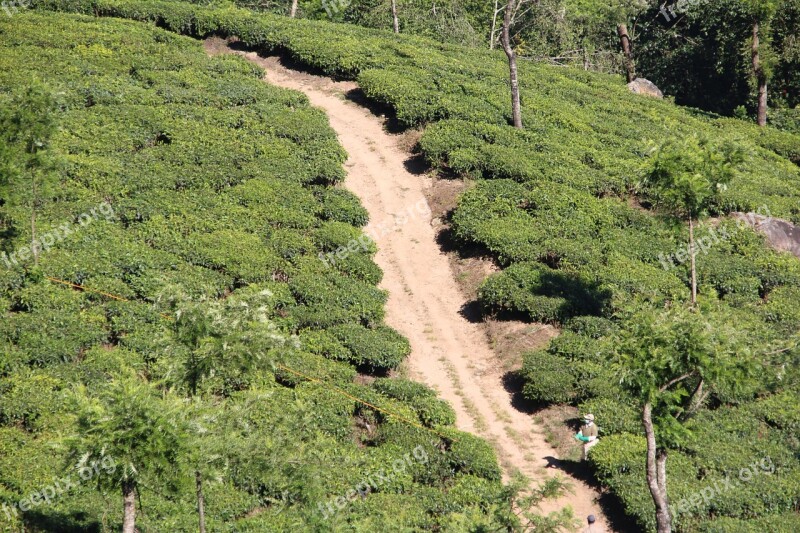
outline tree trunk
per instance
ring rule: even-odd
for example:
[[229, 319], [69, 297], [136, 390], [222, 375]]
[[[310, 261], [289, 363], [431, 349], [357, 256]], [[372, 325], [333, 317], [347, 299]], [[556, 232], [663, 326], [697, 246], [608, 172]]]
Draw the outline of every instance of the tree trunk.
[[295, 19], [297, 11], [298, 7], [298, 0], [292, 0], [292, 2], [290, 12], [290, 17]]
[[201, 473], [198, 469], [195, 474], [196, 474], [197, 507], [198, 508], [199, 524], [199, 533], [206, 533], [205, 517], [204, 508], [204, 499], [202, 487], [202, 478]]
[[399, 34], [399, 22], [397, 12], [397, 5], [396, 0], [391, 0], [391, 7], [393, 22], [393, 27], [394, 33]]
[[645, 431], [647, 444], [646, 471], [646, 476], [649, 489], [656, 508], [657, 533], [671, 533], [671, 522], [666, 487], [667, 482], [666, 469], [667, 451], [657, 449], [654, 426], [652, 420], [652, 407], [651, 403], [646, 403], [643, 408], [642, 420]]
[[697, 294], [696, 262], [695, 253], [694, 232], [693, 219], [691, 215], [689, 218], [690, 252], [691, 272], [691, 300], [692, 306], [696, 306]]
[[122, 533], [135, 533], [135, 515], [136, 511], [135, 506], [135, 481], [123, 481], [122, 486], [124, 513]]
[[690, 401], [686, 414], [691, 415], [698, 411], [703, 404], [705, 400], [707, 395], [704, 390], [704, 380], [705, 379], [701, 378], [692, 395]]
[[760, 49], [759, 28], [759, 21], [753, 23], [752, 44], [752, 62], [753, 70], [758, 86], [758, 97], [757, 124], [762, 127], [766, 125], [767, 119], [767, 100], [768, 96], [767, 89], [767, 77], [760, 60], [759, 47]]
[[31, 249], [33, 256], [35, 265], [38, 265], [39, 255], [39, 249], [36, 243], [36, 220], [37, 198], [36, 176], [35, 171], [32, 171], [31, 178], [32, 176], [32, 191], [31, 214], [31, 229], [32, 233], [31, 242]]
[[510, 29], [512, 14], [514, 10], [515, 0], [508, 0], [504, 15], [504, 21], [501, 33], [501, 43], [509, 62], [511, 91], [512, 109], [512, 118], [514, 127], [519, 129], [523, 128], [521, 112], [519, 87], [517, 69], [516, 54], [511, 45], [510, 38]]
[[624, 64], [626, 71], [626, 76], [628, 84], [636, 79], [635, 72], [635, 68], [631, 50], [631, 43], [626, 24], [618, 24], [617, 30], [624, 58]]
[[498, 6], [499, 0], [494, 0], [494, 8], [491, 26], [490, 39], [490, 50], [494, 49], [495, 42], [496, 26], [497, 17], [499, 13]]

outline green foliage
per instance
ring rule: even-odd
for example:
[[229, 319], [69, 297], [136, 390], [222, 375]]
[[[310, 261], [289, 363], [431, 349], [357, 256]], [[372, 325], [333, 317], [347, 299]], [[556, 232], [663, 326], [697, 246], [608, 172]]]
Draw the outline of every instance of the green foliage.
[[[0, 503], [13, 504], [92, 461], [114, 460], [117, 467], [9, 524], [0, 512], [2, 527], [44, 530], [120, 529], [120, 482], [134, 479], [146, 512], [138, 514], [139, 531], [187, 531], [197, 528], [194, 471], [202, 471], [209, 531], [281, 531], [306, 527], [333, 528], [319, 513], [318, 504], [345, 494], [367, 476], [431, 440], [431, 434], [407, 423], [409, 419], [450, 431], [458, 443], [453, 410], [422, 385], [383, 379], [375, 386], [356, 384], [357, 370], [384, 371], [397, 366], [409, 351], [408, 341], [382, 323], [386, 294], [376, 287], [382, 273], [371, 259], [375, 244], [357, 240], [359, 250], [329, 266], [317, 256], [360, 238], [367, 213], [352, 194], [333, 186], [342, 179], [345, 155], [322, 113], [309, 107], [306, 97], [262, 83], [262, 72], [238, 57], [207, 57], [200, 44], [146, 24], [118, 20], [98, 22], [83, 16], [28, 13], [0, 22], [0, 101], [13, 91], [24, 96], [30, 79], [39, 78], [59, 100], [55, 118], [60, 125], [47, 142], [57, 187], [42, 189], [38, 223], [43, 231], [71, 222], [76, 229], [40, 257], [40, 269], [0, 267]], [[476, 440], [452, 450], [441, 445], [430, 451], [430, 468], [417, 465], [366, 499], [358, 513], [339, 512], [335, 527], [435, 529], [468, 506], [483, 516], [502, 490], [494, 450]], [[158, 5], [171, 12], [156, 16], [148, 6], [117, 6], [119, 15], [138, 17], [184, 31], [211, 29], [212, 19], [173, 1]], [[12, 251], [29, 241], [29, 206], [20, 200], [5, 204], [2, 249]], [[441, 508], [455, 471], [474, 472], [484, 481], [470, 503]], [[115, 214], [80, 226], [78, 218], [106, 201]], [[45, 275], [122, 297], [125, 301], [47, 281]], [[105, 15], [117, 8], [80, 3], [68, 7]], [[364, 399], [394, 415], [385, 415], [347, 396]], [[17, 165], [25, 158], [16, 152], [3, 161]], [[15, 181], [11, 193], [25, 192]], [[213, 11], [224, 19], [229, 9]]]
[[[459, 241], [481, 245], [507, 269], [482, 288], [482, 302], [487, 309], [521, 311], [530, 317], [568, 325], [587, 318], [612, 320], [613, 328], [575, 329], [591, 340], [571, 338], [548, 349], [544, 370], [560, 363], [572, 401], [607, 401], [621, 396], [606, 350], [628, 319], [616, 314], [638, 297], [655, 306], [680, 305], [686, 298], [686, 266], [663, 267], [659, 256], [675, 252], [686, 240], [685, 229], [642, 210], [628, 194], [642, 178], [648, 140], [660, 145], [685, 130], [740, 149], [747, 157], [709, 208], [716, 215], [768, 206], [772, 215], [800, 222], [796, 134], [769, 129], [759, 130], [740, 120], [719, 119], [627, 93], [616, 78], [526, 62], [520, 65], [526, 132], [508, 127], [506, 63], [502, 54], [443, 45], [424, 39], [313, 21], [295, 21], [223, 6], [210, 8], [153, 0], [95, 1], [47, 0], [44, 7], [143, 20], [189, 35], [237, 35], [245, 46], [286, 54], [301, 64], [332, 75], [359, 80], [365, 93], [394, 109], [405, 125], [441, 120], [427, 127], [420, 144], [429, 162], [482, 180], [465, 194], [452, 218]], [[317, 187], [341, 180], [343, 152], [314, 112], [302, 111], [298, 125], [290, 118], [306, 99], [257, 83], [258, 72], [232, 58], [196, 61], [197, 46], [148, 27], [135, 60], [118, 65], [112, 60], [124, 50], [108, 36], [70, 52], [119, 75], [76, 77], [77, 66], [53, 71], [74, 81], [63, 98], [84, 120], [69, 122], [60, 149], [70, 155], [67, 191], [89, 205], [94, 198], [86, 187], [116, 198], [125, 232], [103, 228], [49, 256], [54, 273], [76, 281], [122, 279], [130, 294], [144, 302], [136, 314], [86, 296], [86, 307], [113, 311], [114, 333], [157, 372], [166, 373], [162, 326], [155, 325], [148, 303], [160, 310], [160, 292], [176, 281], [196, 295], [223, 296], [252, 276], [273, 281], [286, 289], [270, 313], [278, 326], [308, 339], [307, 347], [286, 357], [312, 375], [328, 375], [341, 384], [352, 378], [352, 368], [313, 354], [349, 360], [353, 353], [327, 329], [340, 326], [360, 340], [380, 328], [384, 295], [374, 287], [379, 275], [363, 250], [324, 269], [315, 254], [334, 251], [358, 238], [358, 213], [345, 199], [340, 216], [329, 212], [332, 202]], [[795, 323], [793, 260], [768, 251], [753, 232], [743, 231], [697, 260], [704, 284], [702, 298], [722, 310], [711, 322], [725, 332], [731, 324], [741, 325], [746, 347], [765, 368], [747, 388], [725, 383], [712, 392], [717, 402], [749, 402], [756, 393], [791, 390], [789, 365], [763, 353], [765, 346], [779, 346]], [[248, 232], [264, 238], [265, 262], [236, 264], [237, 256], [206, 257], [186, 246], [205, 235], [233, 235], [225, 232]], [[602, 478], [644, 528], [652, 524], [652, 510], [639, 467], [624, 476]], [[59, 47], [65, 36], [38, 35], [38, 41], [59, 52], [49, 55], [25, 44], [26, 65], [60, 65], [67, 52]], [[262, 518], [264, 524], [312, 523], [300, 501], [279, 518]], [[380, 434], [389, 442], [414, 442], [415, 432], [384, 420]], [[699, 38], [650, 50], [681, 64], [686, 46], [705, 46]], [[703, 23], [715, 37], [727, 32], [738, 56], [741, 38], [716, 17]], [[16, 314], [22, 278], [11, 274], [0, 279], [12, 292], [7, 298]], [[9, 364], [20, 364], [20, 349], [13, 334], [4, 334]], [[343, 413], [330, 413], [331, 435], [343, 437], [346, 427]], [[284, 371], [275, 371], [279, 383], [297, 387], [303, 380]], [[415, 526], [419, 508], [392, 500]], [[598, 7], [586, 2], [569, 15], [595, 17]], [[677, 457], [670, 460], [670, 476], [680, 478], [685, 464]], [[468, 512], [444, 524], [484, 523]], [[687, 468], [685, 480], [671, 485], [687, 488], [699, 470]], [[242, 259], [261, 257], [252, 238]], [[97, 131], [109, 142], [108, 152], [96, 147]], [[81, 355], [81, 342], [71, 342], [66, 353]], [[328, 457], [329, 464], [349, 464], [342, 454]], [[108, 120], [110, 109], [137, 105], [125, 111]], [[723, 1], [712, 9], [741, 13]], [[153, 248], [133, 246], [132, 233]], [[166, 42], [173, 52], [167, 58], [157, 52]], [[615, 428], [629, 425], [624, 417], [610, 421]], [[180, 173], [161, 161], [181, 162]], [[684, 68], [672, 68], [678, 79], [686, 78]], [[291, 239], [275, 230], [296, 229]], [[759, 503], [758, 512], [779, 511]], [[754, 506], [752, 492], [740, 500]], [[735, 415], [721, 411], [715, 422]], [[720, 91], [695, 91], [718, 98]], [[99, 241], [109, 253], [95, 252]], [[189, 259], [192, 267], [173, 265]], [[592, 339], [602, 346], [588, 350]], [[612, 454], [606, 467], [618, 464]]]
[[417, 411], [421, 421], [429, 427], [454, 425], [455, 421], [455, 412], [447, 403], [437, 398], [435, 393], [427, 387], [415, 382], [399, 379], [390, 379], [378, 378], [371, 386], [378, 391], [388, 396], [409, 404]]
[[538, 351], [525, 356], [521, 374], [525, 380], [525, 384], [523, 388], [523, 394], [529, 399], [537, 402], [560, 403], [566, 403], [571, 401], [577, 396], [577, 392], [575, 383], [576, 377], [573, 372], [565, 371], [562, 358], [546, 351]]
[[741, 163], [743, 158], [737, 147], [729, 145], [718, 149], [707, 139], [695, 136], [677, 140], [669, 141], [660, 147], [654, 155], [650, 172], [642, 184], [647, 197], [653, 200], [656, 206], [664, 208], [679, 217], [695, 218], [704, 214], [714, 205], [719, 205], [722, 189], [728, 186], [735, 173], [735, 165]]
[[617, 362], [621, 382], [640, 405], [652, 404], [656, 423], [656, 435], [659, 446], [672, 448], [686, 437], [686, 427], [682, 423], [686, 414], [691, 414], [696, 407], [686, 401], [702, 401], [694, 397], [701, 380], [708, 389], [732, 385], [746, 387], [745, 381], [753, 370], [753, 362], [747, 349], [743, 348], [733, 327], [720, 320], [708, 321], [697, 313], [679, 307], [671, 310], [659, 312], [648, 309], [633, 309], [616, 343]]
[[70, 439], [68, 445], [72, 456], [77, 459], [79, 467], [89, 465], [91, 461], [112, 463], [116, 465], [108, 475], [97, 475], [98, 485], [114, 487], [126, 482], [138, 483], [150, 476], [158, 476], [170, 471], [179, 460], [188, 443], [187, 439], [185, 421], [181, 420], [181, 402], [171, 394], [160, 398], [157, 390], [148, 384], [126, 376], [113, 381], [101, 390], [99, 398], [90, 398], [85, 389], [78, 389], [74, 398], [76, 404], [73, 410], [77, 419], [75, 436]]
[[501, 472], [494, 453], [490, 445], [486, 442], [470, 434], [460, 433], [455, 441], [450, 444], [450, 452], [452, 456], [451, 462], [456, 471], [477, 476], [491, 480], [500, 480]]

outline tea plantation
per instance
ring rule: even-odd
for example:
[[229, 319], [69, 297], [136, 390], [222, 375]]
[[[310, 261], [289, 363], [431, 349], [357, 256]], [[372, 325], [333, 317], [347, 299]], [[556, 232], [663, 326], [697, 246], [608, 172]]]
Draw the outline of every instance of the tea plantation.
[[[454, 411], [426, 388], [408, 381], [380, 378], [355, 383], [357, 370], [379, 376], [400, 363], [410, 349], [406, 340], [382, 323], [385, 294], [375, 287], [382, 274], [366, 252], [329, 267], [316, 257], [359, 236], [367, 214], [353, 195], [335, 185], [342, 177], [345, 155], [322, 113], [309, 107], [304, 95], [265, 85], [260, 70], [235, 57], [207, 58], [200, 43], [138, 22], [98, 20], [84, 16], [28, 13], [0, 20], [0, 91], [4, 124], [13, 124], [32, 84], [52, 94], [54, 130], [39, 191], [18, 184], [3, 201], [4, 252], [13, 253], [30, 243], [30, 201], [37, 200], [39, 236], [67, 226], [56, 245], [41, 251], [38, 267], [24, 251], [0, 269], [0, 530], [77, 531], [119, 530], [123, 518], [118, 480], [137, 473], [140, 509], [138, 531], [196, 531], [195, 471], [203, 475], [209, 531], [322, 531], [429, 530], [453, 524], [495, 523], [490, 511], [506, 499], [494, 453], [486, 443], [452, 428]], [[74, 466], [95, 448], [75, 437], [80, 428], [106, 428], [109, 422], [138, 424], [147, 421], [140, 430], [143, 461], [109, 452], [127, 437], [100, 431], [96, 444], [117, 469], [84, 478]], [[29, 498], [71, 475], [74, 486], [38, 502]], [[368, 497], [350, 498], [353, 487], [380, 473], [391, 480], [376, 482]], [[153, 450], [165, 443], [167, 453], [160, 464]], [[87, 287], [83, 291], [49, 279]]]
[[[483, 283], [478, 297], [487, 313], [507, 313], [564, 327], [548, 348], [524, 356], [525, 396], [539, 403], [571, 403], [598, 415], [602, 441], [590, 455], [593, 471], [645, 530], [655, 529], [653, 504], [644, 481], [644, 443], [634, 402], [621, 387], [610, 360], [633, 307], [660, 308], [685, 304], [690, 297], [688, 264], [663, 260], [688, 242], [686, 226], [653, 210], [652, 200], [639, 186], [653, 148], [670, 139], [696, 136], [737, 148], [745, 157], [697, 233], [715, 243], [697, 257], [702, 314], [713, 329], [738, 334], [760, 369], [744, 387], [714, 389], [709, 408], [690, 421], [693, 436], [670, 454], [670, 500], [677, 503], [767, 458], [774, 468], [681, 512], [674, 522], [678, 531], [797, 531], [800, 527], [800, 384], [797, 363], [800, 322], [800, 263], [792, 256], [770, 250], [759, 235], [725, 217], [730, 211], [759, 211], [800, 223], [800, 135], [721, 118], [629, 93], [617, 77], [530, 63], [520, 64], [524, 131], [508, 127], [507, 66], [503, 55], [349, 26], [256, 14], [221, 4], [212, 7], [144, 0], [42, 0], [42, 8], [135, 19], [191, 36], [235, 36], [254, 49], [285, 53], [299, 63], [330, 75], [357, 80], [367, 97], [392, 108], [403, 125], [425, 127], [419, 147], [431, 164], [473, 181], [451, 218], [458, 241], [481, 246], [504, 269]], [[269, 319], [299, 335], [305, 349], [293, 365], [314, 366], [305, 351], [381, 370], [402, 359], [401, 341], [380, 325], [381, 295], [372, 288], [376, 273], [370, 268], [318, 275], [308, 256], [347, 241], [354, 234], [348, 219], [324, 220], [308, 208], [300, 220], [281, 210], [268, 186], [207, 177], [209, 199], [196, 192], [197, 183], [158, 165], [160, 178], [143, 190], [127, 182], [127, 165], [157, 165], [150, 157], [127, 157], [92, 165], [91, 185], [127, 192], [119, 201], [122, 235], [136, 235], [141, 245], [182, 260], [173, 277], [157, 275], [170, 261], [122, 265], [124, 287], [102, 268], [112, 259], [95, 259], [85, 273], [57, 253], [51, 253], [47, 274], [110, 288], [145, 301], [159, 303], [158, 291], [179, 281], [189, 295], [221, 295], [252, 282], [271, 289], [280, 303]], [[312, 127], [276, 135], [279, 144], [258, 154], [294, 156], [289, 143], [313, 139], [316, 157], [299, 165], [281, 159], [293, 185], [292, 201], [326, 203], [327, 184], [337, 181], [341, 153]], [[90, 118], [96, 99], [120, 106], [140, 88], [164, 98], [191, 99], [194, 85], [185, 81], [186, 69], [170, 74], [160, 67], [140, 76], [138, 68], [127, 71], [137, 88], [119, 87], [117, 79], [93, 79], [92, 105], [80, 114]], [[170, 152], [180, 131], [152, 121], [141, 126], [147, 150]], [[267, 205], [278, 217], [227, 225], [229, 206]], [[7, 283], [25, 296], [9, 298], [9, 309], [39, 312], [31, 282], [15, 278]], [[390, 350], [367, 358], [349, 348], [348, 335], [376, 335]], [[211, 210], [227, 197], [225, 216], [201, 218], [178, 201], [174, 191], [190, 191], [191, 202], [205, 202]], [[62, 148], [78, 166], [80, 158], [100, 158], [81, 144], [78, 126]], [[220, 92], [235, 109], [263, 106], [227, 85]], [[264, 224], [271, 229], [260, 237], [271, 250], [249, 260], [246, 245]], [[122, 347], [142, 353], [153, 335], [132, 341], [112, 328]], [[206, 139], [208, 129], [194, 117], [182, 124]], [[108, 342], [89, 329], [70, 342]], [[68, 320], [95, 324], [104, 317], [71, 313]], [[243, 174], [268, 171], [249, 167], [246, 154], [239, 154]], [[113, 257], [142, 257], [134, 250], [121, 249]], [[219, 153], [238, 155], [242, 142]], [[159, 199], [162, 185], [170, 191], [169, 201]], [[232, 135], [245, 135], [231, 118]], [[493, 473], [479, 469], [471, 473], [491, 479]], [[148, 198], [144, 206], [131, 201], [130, 196]], [[183, 148], [179, 160], [192, 165]], [[115, 143], [126, 137], [111, 131]], [[342, 367], [328, 361], [330, 372]]]

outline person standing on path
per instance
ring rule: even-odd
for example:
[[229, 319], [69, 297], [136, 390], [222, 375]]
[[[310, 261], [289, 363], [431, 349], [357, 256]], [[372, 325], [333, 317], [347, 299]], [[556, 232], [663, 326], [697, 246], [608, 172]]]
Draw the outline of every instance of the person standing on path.
[[593, 414], [586, 414], [583, 418], [584, 424], [575, 436], [576, 439], [583, 442], [583, 460], [587, 460], [589, 449], [598, 443], [598, 432], [597, 427], [594, 423], [595, 418]]

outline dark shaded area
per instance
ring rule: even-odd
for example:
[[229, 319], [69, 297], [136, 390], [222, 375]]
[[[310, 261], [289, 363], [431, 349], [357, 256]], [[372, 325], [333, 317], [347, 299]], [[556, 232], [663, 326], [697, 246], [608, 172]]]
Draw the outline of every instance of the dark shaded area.
[[522, 391], [525, 384], [525, 379], [520, 371], [509, 371], [504, 374], [502, 378], [503, 387], [511, 396], [511, 406], [518, 411], [529, 415], [533, 415], [542, 409], [546, 406], [538, 402], [535, 402], [525, 397]]
[[[598, 502], [609, 522], [608, 525], [612, 531], [631, 532], [638, 532], [643, 530], [633, 519], [627, 516], [620, 500], [611, 493], [606, 491], [595, 479], [588, 462], [560, 459], [550, 456], [544, 457], [548, 462], [547, 468], [555, 468], [565, 473], [570, 477], [583, 482], [597, 490], [601, 495]], [[578, 516], [579, 520], [586, 526], [586, 517]]]
[[33, 531], [41, 531], [63, 533], [100, 533], [101, 529], [101, 524], [95, 521], [87, 521], [88, 515], [82, 512], [69, 513], [51, 512], [46, 512], [37, 510], [31, 510], [23, 514], [23, 519], [26, 527]]
[[368, 110], [375, 116], [381, 118], [384, 122], [384, 129], [391, 134], [399, 134], [409, 129], [397, 119], [395, 111], [391, 106], [368, 98], [364, 91], [359, 87], [349, 91], [344, 95], [348, 100]]
[[483, 310], [480, 302], [476, 300], [465, 302], [459, 309], [459, 314], [469, 322], [474, 324], [478, 324], [484, 322]]
[[410, 173], [414, 175], [422, 175], [429, 171], [431, 168], [423, 154], [417, 153], [404, 161], [404, 168]]

